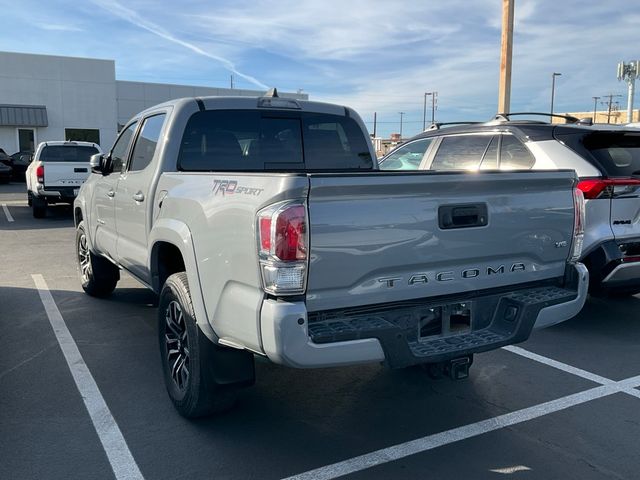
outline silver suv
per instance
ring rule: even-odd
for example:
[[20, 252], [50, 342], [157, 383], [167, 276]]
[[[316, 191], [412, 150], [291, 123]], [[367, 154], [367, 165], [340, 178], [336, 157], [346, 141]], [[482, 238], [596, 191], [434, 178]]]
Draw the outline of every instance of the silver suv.
[[586, 220], [582, 262], [588, 267], [590, 275], [590, 292], [594, 294], [615, 295], [632, 295], [640, 292], [640, 130], [618, 126], [597, 124], [567, 116], [554, 115], [565, 119], [567, 123], [559, 124], [528, 120], [514, 120], [514, 116], [531, 114], [500, 114], [487, 123], [434, 124], [426, 131], [408, 140], [380, 160], [381, 170], [474, 170], [574, 169], [580, 178], [579, 188], [583, 191], [586, 202]]

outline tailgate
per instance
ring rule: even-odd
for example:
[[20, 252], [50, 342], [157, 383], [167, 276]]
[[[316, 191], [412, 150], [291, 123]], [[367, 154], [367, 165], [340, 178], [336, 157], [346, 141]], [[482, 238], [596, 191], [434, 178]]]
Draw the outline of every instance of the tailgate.
[[44, 168], [44, 183], [45, 189], [57, 187], [74, 187], [79, 188], [89, 176], [90, 167], [88, 162], [43, 162]]
[[309, 311], [382, 303], [459, 293], [537, 281], [563, 276], [571, 247], [574, 212], [572, 190], [576, 175], [571, 171], [539, 172], [447, 173], [422, 172], [406, 174], [390, 173], [374, 173], [343, 175], [310, 175], [309, 210], [310, 236], [310, 261], [306, 302]]

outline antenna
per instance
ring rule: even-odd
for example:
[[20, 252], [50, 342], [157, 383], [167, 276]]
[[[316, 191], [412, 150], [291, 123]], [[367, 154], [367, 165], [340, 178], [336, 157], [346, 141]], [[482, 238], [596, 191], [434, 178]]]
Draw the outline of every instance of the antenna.
[[632, 61], [628, 63], [622, 62], [618, 63], [617, 70], [617, 79], [620, 81], [626, 81], [628, 85], [627, 121], [627, 123], [633, 122], [633, 105], [634, 99], [635, 81], [640, 75], [640, 61]]

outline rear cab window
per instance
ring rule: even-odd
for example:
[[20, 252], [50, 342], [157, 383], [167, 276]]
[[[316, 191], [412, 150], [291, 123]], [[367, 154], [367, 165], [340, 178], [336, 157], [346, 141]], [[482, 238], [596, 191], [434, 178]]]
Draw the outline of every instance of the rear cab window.
[[355, 120], [346, 116], [304, 112], [241, 110], [208, 110], [193, 114], [187, 123], [181, 144], [178, 161], [179, 170], [186, 171], [347, 171], [372, 170], [373, 164], [367, 138]]
[[39, 155], [39, 160], [43, 162], [83, 162], [87, 163], [92, 155], [99, 153], [98, 149], [92, 146], [70, 145], [45, 145]]

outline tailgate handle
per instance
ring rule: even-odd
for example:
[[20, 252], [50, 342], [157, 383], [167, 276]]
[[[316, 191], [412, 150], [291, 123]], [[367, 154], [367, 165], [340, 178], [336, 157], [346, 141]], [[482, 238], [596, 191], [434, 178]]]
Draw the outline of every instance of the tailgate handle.
[[482, 226], [486, 226], [488, 222], [487, 204], [481, 203], [479, 204], [445, 205], [439, 207], [438, 213], [439, 225], [441, 229], [449, 229], [466, 228]]
[[74, 173], [87, 173], [88, 171], [88, 169], [86, 168], [74, 168]]

